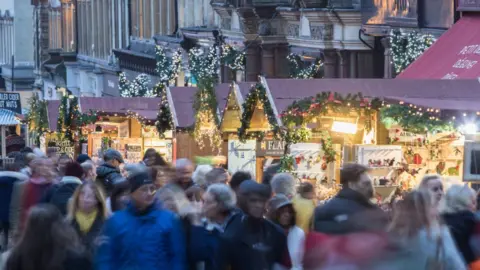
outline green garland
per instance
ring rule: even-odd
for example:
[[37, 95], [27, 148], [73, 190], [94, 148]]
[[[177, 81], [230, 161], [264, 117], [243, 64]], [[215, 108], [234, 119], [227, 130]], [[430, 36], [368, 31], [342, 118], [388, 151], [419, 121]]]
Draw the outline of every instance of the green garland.
[[227, 44], [223, 44], [222, 47], [222, 53], [221, 62], [229, 68], [234, 72], [240, 70], [244, 70], [245, 68], [245, 52], [239, 51]]
[[[217, 46], [213, 46], [209, 48], [207, 53], [204, 53], [202, 49], [196, 48], [192, 48], [189, 53], [189, 65], [191, 74], [197, 81], [197, 90], [193, 104], [193, 108], [195, 112], [195, 123], [193, 135], [200, 149], [203, 149], [205, 139], [209, 139], [211, 147], [220, 151], [222, 140], [220, 132], [218, 129], [219, 121], [217, 114], [217, 109], [218, 107], [215, 90], [215, 86], [218, 81], [218, 72], [220, 60], [217, 54]], [[212, 128], [205, 128], [209, 124], [213, 124]]]
[[436, 41], [436, 40], [432, 35], [428, 34], [427, 35], [423, 34], [413, 31], [409, 33], [405, 33], [402, 31], [397, 29], [392, 31], [390, 37], [390, 41], [392, 48], [393, 59], [393, 63], [396, 74], [399, 74], [405, 69]]
[[323, 131], [322, 133], [321, 144], [322, 150], [324, 154], [326, 164], [327, 163], [334, 162], [336, 159], [336, 154], [337, 154], [333, 146], [333, 142], [329, 132], [327, 131]]
[[63, 95], [60, 101], [59, 111], [59, 115], [57, 119], [57, 134], [59, 138], [60, 139], [62, 135], [67, 135], [67, 131], [68, 129], [69, 136], [65, 136], [68, 140], [72, 141], [72, 137], [69, 128], [66, 127], [70, 127], [70, 120], [69, 122], [70, 117], [68, 117], [68, 95]]
[[266, 90], [262, 83], [257, 83], [253, 89], [248, 94], [245, 101], [242, 105], [243, 107], [243, 111], [241, 119], [241, 126], [238, 130], [237, 134], [240, 141], [244, 142], [248, 139], [255, 138], [260, 141], [265, 136], [265, 132], [247, 132], [250, 127], [250, 122], [258, 102], [264, 105], [264, 111], [267, 117], [268, 121], [272, 128], [273, 133], [277, 138], [282, 137], [280, 128], [277, 123], [276, 117], [273, 111], [272, 106], [267, 96]]
[[57, 135], [59, 139], [66, 139], [72, 142], [74, 141], [74, 137], [77, 136], [80, 140], [84, 140], [86, 138], [82, 132], [82, 127], [86, 126], [86, 125], [95, 123], [98, 119], [96, 112], [92, 111], [85, 113], [81, 113], [79, 110], [79, 105], [78, 98], [74, 96], [64, 95], [61, 100], [59, 108], [59, 116], [57, 120]]
[[165, 132], [170, 131], [168, 130], [173, 130], [174, 127], [173, 118], [168, 102], [166, 91], [166, 86], [163, 84], [157, 84], [156, 91], [161, 98], [159, 105], [159, 110], [155, 124], [157, 130], [161, 139], [165, 139]]
[[290, 53], [287, 57], [287, 59], [289, 63], [290, 73], [290, 77], [296, 79], [311, 79], [316, 78], [316, 77], [320, 71], [323, 64], [321, 60], [316, 58], [315, 62], [309, 65], [303, 62], [300, 56], [296, 54]]
[[454, 126], [452, 122], [446, 121], [439, 118], [438, 112], [424, 110], [420, 111], [413, 107], [399, 104], [392, 104], [384, 107], [380, 110], [380, 118], [383, 124], [388, 128], [393, 124], [397, 124], [402, 127], [406, 131], [418, 134], [424, 134], [428, 132], [432, 133], [454, 131]]
[[34, 94], [29, 100], [29, 107], [30, 109], [26, 117], [27, 123], [28, 123], [28, 127], [34, 139], [35, 145], [40, 145], [40, 137], [46, 132], [48, 132], [48, 126], [47, 105], [47, 101], [43, 100], [40, 100], [38, 95]]
[[295, 161], [293, 156], [287, 155], [283, 155], [280, 160], [280, 165], [279, 172], [283, 172], [292, 173], [295, 169]]

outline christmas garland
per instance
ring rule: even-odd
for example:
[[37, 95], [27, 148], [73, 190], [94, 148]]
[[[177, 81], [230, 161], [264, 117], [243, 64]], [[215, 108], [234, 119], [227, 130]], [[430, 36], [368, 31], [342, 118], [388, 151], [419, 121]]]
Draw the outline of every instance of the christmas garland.
[[73, 143], [75, 135], [81, 140], [85, 139], [81, 128], [87, 125], [95, 123], [98, 119], [96, 112], [92, 111], [85, 113], [81, 113], [79, 110], [78, 98], [74, 96], [64, 95], [61, 100], [59, 108], [59, 115], [57, 121], [57, 134], [60, 140], [62, 138], [68, 140]]
[[437, 40], [430, 34], [422, 34], [414, 31], [406, 33], [400, 30], [392, 30], [390, 37], [390, 41], [392, 48], [393, 59], [393, 63], [396, 74], [399, 74], [421, 55], [426, 50]]
[[205, 139], [208, 139], [212, 148], [220, 151], [222, 142], [221, 134], [218, 128], [219, 120], [217, 116], [217, 107], [218, 109], [215, 90], [215, 85], [218, 81], [219, 59], [216, 46], [211, 46], [206, 54], [200, 48], [192, 48], [189, 53], [189, 65], [192, 76], [196, 78], [198, 90], [195, 95], [193, 106], [195, 113], [195, 123], [193, 133], [194, 138], [198, 144], [200, 149], [204, 148], [204, 143]]
[[398, 104], [390, 104], [380, 109], [380, 118], [383, 124], [388, 128], [393, 124], [397, 124], [402, 127], [405, 131], [417, 134], [424, 134], [428, 132], [434, 133], [439, 132], [446, 132], [455, 130], [452, 122], [440, 119], [438, 114], [439, 112], [437, 109], [436, 111], [427, 109], [422, 111], [422, 109], [416, 110], [416, 106], [411, 105], [409, 106]]
[[322, 61], [320, 59], [316, 59], [315, 62], [307, 66], [306, 65], [302, 60], [300, 56], [296, 54], [290, 53], [287, 57], [287, 59], [289, 63], [290, 73], [290, 77], [296, 79], [312, 79], [316, 77], [320, 70], [323, 65]]
[[47, 105], [47, 101], [43, 100], [40, 100], [37, 94], [34, 94], [29, 101], [29, 107], [30, 109], [26, 117], [29, 129], [33, 135], [34, 141], [36, 145], [40, 145], [40, 138], [44, 133], [48, 131], [48, 126]]
[[226, 65], [229, 68], [233, 71], [244, 70], [245, 68], [245, 52], [236, 50], [231, 46], [227, 44], [223, 44], [222, 47], [222, 56], [221, 58], [222, 64]]
[[156, 71], [160, 79], [160, 83], [157, 84], [153, 90], [155, 96], [161, 98], [159, 105], [159, 109], [156, 120], [155, 125], [161, 139], [165, 139], [165, 132], [174, 129], [173, 117], [169, 106], [166, 91], [167, 86], [173, 84], [178, 75], [179, 70], [180, 71], [182, 59], [180, 50], [175, 51], [170, 59], [166, 55], [164, 49], [157, 45], [155, 50], [156, 54]]
[[140, 74], [131, 82], [127, 79], [125, 73], [121, 72], [119, 75], [119, 83], [120, 93], [122, 97], [153, 97], [155, 96], [152, 89], [149, 86], [151, 80], [149, 76], [145, 74]]
[[278, 138], [282, 137], [280, 128], [277, 122], [276, 117], [273, 111], [272, 106], [267, 96], [266, 90], [262, 83], [257, 83], [253, 89], [249, 92], [244, 103], [242, 104], [243, 110], [241, 121], [241, 126], [238, 130], [237, 134], [240, 141], [244, 142], [248, 139], [256, 138], [257, 140], [261, 140], [265, 136], [265, 132], [247, 132], [250, 126], [250, 122], [256, 107], [258, 103], [262, 104], [269, 123], [273, 132], [274, 136]]
[[59, 115], [57, 119], [57, 132], [58, 136], [64, 135], [69, 141], [73, 140], [70, 129], [67, 127], [70, 127], [70, 117], [68, 117], [68, 95], [63, 95], [60, 101], [59, 111]]

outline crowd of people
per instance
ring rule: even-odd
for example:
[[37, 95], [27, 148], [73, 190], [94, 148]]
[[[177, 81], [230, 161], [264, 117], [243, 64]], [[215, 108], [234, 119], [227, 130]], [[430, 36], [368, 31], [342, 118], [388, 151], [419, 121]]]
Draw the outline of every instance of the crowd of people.
[[196, 165], [186, 159], [176, 160], [174, 164], [169, 164], [153, 149], [147, 150], [140, 164], [126, 164], [118, 151], [111, 149], [106, 150], [99, 165], [86, 155], [79, 155], [75, 161], [70, 156], [22, 148], [14, 162], [0, 172], [0, 225], [2, 232], [0, 270], [118, 270], [127, 269], [212, 270], [333, 269], [354, 270], [447, 269], [451, 270], [480, 269], [477, 262], [480, 256], [480, 229], [476, 213], [477, 193], [467, 186], [454, 185], [444, 192], [440, 175], [426, 175], [418, 188], [392, 199], [388, 212], [371, 202], [375, 192], [368, 168], [358, 164], [346, 164], [340, 173], [342, 188], [336, 196], [324, 204], [318, 205], [315, 199], [315, 190], [311, 182], [300, 182], [289, 173], [278, 173], [278, 166], [267, 169], [261, 184], [255, 180], [249, 172], [239, 170], [232, 175], [222, 166]]

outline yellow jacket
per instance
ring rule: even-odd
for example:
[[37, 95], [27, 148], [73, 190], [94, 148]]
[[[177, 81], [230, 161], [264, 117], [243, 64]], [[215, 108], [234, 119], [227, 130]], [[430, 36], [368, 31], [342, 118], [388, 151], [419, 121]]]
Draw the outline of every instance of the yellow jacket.
[[296, 214], [296, 225], [299, 227], [307, 234], [310, 230], [312, 222], [312, 218], [314, 213], [315, 208], [315, 204], [313, 200], [306, 199], [302, 197], [298, 194], [292, 201]]

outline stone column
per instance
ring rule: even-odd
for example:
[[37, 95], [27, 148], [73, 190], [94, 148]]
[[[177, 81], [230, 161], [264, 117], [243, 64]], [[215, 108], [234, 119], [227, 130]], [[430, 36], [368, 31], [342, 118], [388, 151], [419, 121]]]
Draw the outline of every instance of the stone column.
[[384, 48], [384, 78], [393, 78], [394, 71], [392, 61], [393, 63], [393, 56], [390, 41], [388, 37], [386, 37], [381, 40], [381, 42]]
[[357, 61], [357, 52], [355, 51], [350, 51], [350, 78], [357, 78], [358, 76], [358, 69], [357, 71], [358, 66]]
[[324, 77], [327, 78], [337, 78], [337, 55], [336, 51], [332, 50], [326, 50], [324, 53]]
[[340, 62], [339, 75], [340, 78], [350, 78], [350, 55], [349, 51], [343, 50], [344, 51], [339, 51], [338, 54]]
[[261, 58], [259, 42], [253, 41], [247, 41], [246, 40], [245, 45], [247, 47], [246, 52], [246, 81], [250, 81], [254, 82], [258, 81], [258, 76], [260, 75], [261, 69], [261, 61], [260, 56]]
[[278, 43], [276, 47], [275, 48], [275, 77], [278, 78], [288, 78], [289, 76], [289, 69], [287, 57], [289, 52], [288, 44], [286, 44]]
[[261, 47], [261, 52], [262, 54], [261, 59], [262, 74], [270, 78], [275, 77], [275, 60], [274, 55], [275, 49], [275, 45], [271, 44], [263, 44]]

